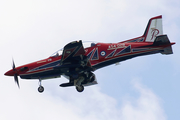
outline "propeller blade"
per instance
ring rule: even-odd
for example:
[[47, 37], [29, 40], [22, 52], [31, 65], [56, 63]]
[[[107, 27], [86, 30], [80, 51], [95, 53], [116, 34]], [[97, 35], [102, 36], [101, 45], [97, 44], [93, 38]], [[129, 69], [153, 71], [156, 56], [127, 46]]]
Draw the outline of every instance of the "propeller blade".
[[15, 68], [15, 64], [13, 59], [13, 66], [12, 66], [14, 73], [15, 71], [14, 78], [15, 82], [18, 86], [20, 89], [18, 78], [18, 74], [15, 72], [17, 72]]
[[13, 67], [12, 65], [14, 72], [15, 70], [15, 64], [13, 59]]
[[14, 74], [14, 78], [15, 82], [18, 86], [20, 89], [18, 78], [17, 74]]

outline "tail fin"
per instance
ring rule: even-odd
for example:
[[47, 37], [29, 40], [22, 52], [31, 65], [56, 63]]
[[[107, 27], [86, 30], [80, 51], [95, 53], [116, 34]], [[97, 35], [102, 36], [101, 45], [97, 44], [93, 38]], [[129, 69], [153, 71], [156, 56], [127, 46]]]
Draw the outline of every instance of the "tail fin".
[[153, 46], [165, 46], [163, 47], [164, 49], [159, 53], [164, 54], [173, 54], [172, 47], [170, 46], [176, 43], [172, 43], [170, 42], [168, 37], [166, 36], [168, 35], [163, 35], [162, 20], [162, 16], [160, 15], [161, 16], [157, 16], [150, 19], [147, 26], [143, 36], [145, 39], [144, 43], [145, 42], [152, 42], [153, 44]]
[[145, 42], [154, 42], [156, 37], [160, 35], [163, 35], [162, 22], [162, 16], [160, 15], [161, 16], [154, 17], [150, 19], [147, 26], [143, 36], [145, 37]]

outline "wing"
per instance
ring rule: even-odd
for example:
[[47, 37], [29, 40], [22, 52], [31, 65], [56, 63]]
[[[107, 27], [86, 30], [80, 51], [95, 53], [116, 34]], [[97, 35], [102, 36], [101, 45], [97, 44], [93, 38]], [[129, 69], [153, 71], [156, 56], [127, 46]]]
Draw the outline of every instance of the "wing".
[[85, 52], [84, 48], [82, 44], [82, 43], [81, 39], [80, 41], [75, 41], [70, 43], [65, 46], [63, 52], [62, 57], [60, 62], [60, 66], [57, 66], [56, 69], [60, 69], [65, 75], [69, 76], [73, 74], [73, 72], [79, 73], [82, 72], [89, 71], [93, 71], [93, 69], [88, 58], [87, 57], [86, 55], [85, 57]]
[[[97, 84], [97, 82], [95, 79], [95, 75], [91, 72], [94, 71], [87, 56], [85, 55], [85, 51], [81, 40], [79, 41], [75, 41], [70, 43], [65, 46], [63, 52], [61, 60], [60, 65], [55, 68], [61, 71], [62, 75], [67, 77], [69, 79], [69, 83], [64, 83], [60, 85], [61, 87], [76, 86], [76, 89], [81, 92], [82, 92], [84, 88], [83, 86], [87, 86]], [[77, 89], [82, 88], [79, 90]]]

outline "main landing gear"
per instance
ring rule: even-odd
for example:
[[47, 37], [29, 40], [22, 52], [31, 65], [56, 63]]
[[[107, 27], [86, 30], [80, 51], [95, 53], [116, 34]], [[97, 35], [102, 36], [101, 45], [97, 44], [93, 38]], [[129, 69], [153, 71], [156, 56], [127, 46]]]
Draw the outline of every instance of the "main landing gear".
[[84, 90], [84, 86], [82, 85], [78, 86], [76, 86], [76, 90], [79, 92], [83, 92]]
[[39, 79], [39, 83], [38, 92], [42, 93], [44, 90], [44, 88], [41, 84], [41, 79]]

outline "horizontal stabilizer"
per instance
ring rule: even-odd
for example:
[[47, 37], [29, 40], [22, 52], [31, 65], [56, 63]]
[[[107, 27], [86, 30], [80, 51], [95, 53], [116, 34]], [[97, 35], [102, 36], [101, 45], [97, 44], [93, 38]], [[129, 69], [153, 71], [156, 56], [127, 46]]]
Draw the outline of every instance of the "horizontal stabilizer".
[[168, 35], [159, 35], [161, 36], [157, 36], [153, 44], [153, 45], [157, 46], [166, 45], [170, 45], [171, 44], [167, 36]]
[[165, 54], [168, 55], [169, 54], [173, 54], [172, 47], [171, 46], [164, 48], [164, 49], [163, 53], [162, 51], [161, 54]]
[[171, 44], [168, 37], [166, 36], [168, 35], [163, 35], [156, 37], [156, 38], [153, 44], [155, 46], [160, 46], [165, 45], [166, 46], [166, 45], [168, 46], [164, 48], [162, 52], [160, 53], [163, 54], [167, 54], [165, 55], [169, 54], [173, 54], [173, 53], [172, 49]]

